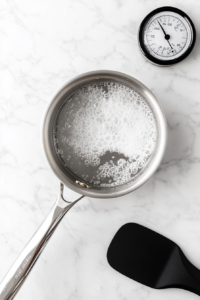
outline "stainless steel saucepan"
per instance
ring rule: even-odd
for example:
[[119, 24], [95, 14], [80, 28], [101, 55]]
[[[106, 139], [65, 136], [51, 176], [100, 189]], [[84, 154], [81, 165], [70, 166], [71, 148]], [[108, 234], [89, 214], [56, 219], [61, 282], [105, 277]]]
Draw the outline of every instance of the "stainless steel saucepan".
[[[166, 145], [167, 133], [167, 128], [164, 115], [154, 95], [141, 83], [135, 79], [127, 75], [113, 71], [94, 71], [79, 76], [69, 82], [59, 91], [50, 104], [46, 112], [43, 125], [43, 145], [46, 158], [52, 170], [59, 179], [61, 183], [58, 197], [50, 212], [41, 226], [32, 238], [13, 265], [1, 283], [0, 288], [0, 300], [4, 300], [13, 299], [47, 243], [60, 221], [73, 205], [85, 196], [100, 198], [110, 198], [122, 196], [135, 190], [148, 180], [158, 167], [163, 157]], [[102, 175], [102, 185], [98, 178], [101, 174], [97, 172], [98, 161], [91, 154], [93, 167], [91, 167], [86, 159], [85, 162], [89, 175], [83, 174], [83, 169], [82, 160], [84, 160], [84, 154], [79, 161], [78, 157], [82, 150], [77, 148], [73, 157], [73, 150], [78, 138], [80, 143], [84, 135], [84, 121], [80, 116], [81, 124], [75, 124], [82, 130], [80, 134], [75, 129], [72, 131], [70, 122], [73, 120], [72, 110], [75, 110], [81, 114], [81, 99], [76, 99], [83, 91], [84, 96], [83, 106], [87, 101], [87, 94], [91, 102], [94, 95], [92, 89], [96, 89], [98, 95], [99, 84], [101, 87], [101, 92], [106, 100], [109, 90], [110, 84], [116, 92], [118, 87], [122, 87], [121, 92], [123, 98], [123, 91], [134, 94], [139, 100], [143, 98], [151, 110], [155, 121], [157, 133], [155, 148], [151, 157], [146, 156], [146, 164], [143, 168], [139, 167], [131, 177], [128, 177], [127, 181], [119, 181], [119, 177], [114, 183], [110, 176]], [[134, 159], [128, 162], [123, 154], [113, 150], [113, 153], [106, 153], [102, 158], [102, 162], [105, 161], [104, 168], [108, 167], [106, 160], [110, 159], [108, 156], [112, 154], [111, 164], [115, 166], [116, 161], [122, 161], [124, 165], [118, 168], [118, 171], [129, 163], [132, 167], [134, 163]], [[69, 202], [64, 199], [63, 193], [64, 185], [81, 195], [75, 202]], [[65, 154], [58, 145], [65, 145], [69, 148]], [[95, 171], [98, 173], [97, 179], [93, 176]], [[70, 142], [67, 138], [67, 131], [70, 136]], [[74, 122], [79, 122], [79, 117]], [[133, 136], [129, 136], [130, 142]], [[87, 104], [84, 109], [87, 109]], [[59, 121], [61, 125], [59, 128]]]

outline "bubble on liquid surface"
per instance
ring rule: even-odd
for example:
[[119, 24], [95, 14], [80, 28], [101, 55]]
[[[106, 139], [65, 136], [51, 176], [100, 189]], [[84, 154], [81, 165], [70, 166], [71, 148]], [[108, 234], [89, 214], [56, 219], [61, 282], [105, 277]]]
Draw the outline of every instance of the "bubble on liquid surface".
[[157, 131], [155, 119], [152, 111], [150, 107], [140, 95], [130, 88], [122, 84], [107, 81], [90, 84], [82, 87], [74, 92], [62, 105], [57, 115], [54, 126], [53, 135], [56, 152], [61, 161], [64, 166], [79, 178], [87, 182], [91, 185], [109, 187], [121, 185], [135, 179], [139, 174], [148, 164], [155, 148], [157, 135]]

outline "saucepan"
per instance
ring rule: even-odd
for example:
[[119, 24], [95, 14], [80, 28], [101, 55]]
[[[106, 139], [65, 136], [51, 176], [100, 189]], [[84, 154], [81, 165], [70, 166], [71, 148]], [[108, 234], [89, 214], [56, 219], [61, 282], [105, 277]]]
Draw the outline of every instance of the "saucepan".
[[[73, 205], [85, 196], [96, 198], [103, 198], [107, 199], [124, 195], [133, 191], [138, 188], [148, 180], [157, 169], [163, 157], [166, 145], [167, 135], [167, 128], [164, 114], [156, 99], [149, 89], [135, 79], [125, 74], [113, 71], [95, 71], [81, 75], [70, 81], [58, 92], [49, 105], [45, 114], [42, 134], [44, 153], [49, 165], [61, 183], [58, 197], [55, 204], [43, 223], [22, 252], [3, 280], [0, 286], [0, 300], [13, 299], [23, 283], [60, 221]], [[81, 195], [75, 201], [70, 202], [63, 197], [64, 186], [65, 186]]]

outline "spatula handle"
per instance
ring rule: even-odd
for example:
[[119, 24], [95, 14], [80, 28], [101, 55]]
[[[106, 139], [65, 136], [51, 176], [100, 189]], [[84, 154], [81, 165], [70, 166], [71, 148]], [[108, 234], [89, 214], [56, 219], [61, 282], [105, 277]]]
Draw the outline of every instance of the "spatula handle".
[[156, 285], [156, 288], [160, 289], [165, 288], [179, 288], [187, 290], [192, 292], [200, 296], [200, 270], [197, 269], [186, 257], [180, 248], [180, 247], [176, 246], [173, 251], [169, 260]]

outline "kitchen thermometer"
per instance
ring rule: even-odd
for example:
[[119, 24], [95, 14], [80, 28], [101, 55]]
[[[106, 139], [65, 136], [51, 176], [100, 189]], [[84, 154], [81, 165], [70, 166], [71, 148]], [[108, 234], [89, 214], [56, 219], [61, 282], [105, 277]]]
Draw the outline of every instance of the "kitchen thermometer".
[[162, 7], [153, 11], [146, 16], [142, 22], [139, 29], [138, 37], [140, 49], [143, 55], [147, 60], [156, 65], [161, 66], [169, 66], [177, 63], [183, 60], [189, 55], [193, 48], [195, 43], [196, 37], [196, 33], [194, 25], [190, 18], [184, 12], [179, 9], [172, 7]]

